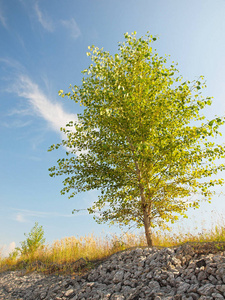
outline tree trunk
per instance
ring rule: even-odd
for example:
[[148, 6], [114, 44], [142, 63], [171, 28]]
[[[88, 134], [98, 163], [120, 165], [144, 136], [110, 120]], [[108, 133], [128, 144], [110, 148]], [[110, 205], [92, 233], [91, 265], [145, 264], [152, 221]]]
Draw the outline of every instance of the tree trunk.
[[[151, 219], [149, 213], [149, 212], [151, 213], [152, 204], [147, 210], [147, 206], [146, 199], [144, 193], [144, 187], [142, 183], [141, 182], [141, 172], [137, 161], [135, 161], [136, 171], [138, 179], [139, 185], [141, 202], [144, 215], [144, 220], [145, 234], [148, 246], [151, 247], [153, 246], [152, 236], [151, 223]], [[132, 147], [133, 149], [133, 146]]]
[[147, 213], [146, 208], [144, 211], [144, 220], [145, 234], [148, 246], [151, 247], [153, 246], [152, 235], [151, 225], [150, 218]]

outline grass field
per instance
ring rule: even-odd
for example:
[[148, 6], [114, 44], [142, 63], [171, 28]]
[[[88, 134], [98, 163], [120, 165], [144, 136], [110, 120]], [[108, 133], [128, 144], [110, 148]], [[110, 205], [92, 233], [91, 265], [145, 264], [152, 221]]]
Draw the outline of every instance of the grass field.
[[[45, 245], [31, 255], [24, 255], [20, 256], [15, 254], [14, 252], [10, 253], [8, 257], [0, 257], [0, 272], [7, 270], [12, 270], [25, 269], [27, 273], [36, 270], [45, 273], [59, 273], [76, 274], [83, 273], [94, 266], [96, 261], [100, 261], [115, 253], [132, 247], [141, 246], [146, 246], [145, 237], [143, 234], [137, 235], [131, 233], [127, 233], [122, 236], [114, 236], [110, 238], [106, 237], [97, 237], [92, 234], [84, 237], [70, 237], [55, 241], [52, 245]], [[154, 245], [157, 247], [173, 247], [188, 242], [210, 242], [214, 241], [219, 242], [225, 242], [225, 228], [224, 224], [219, 225], [217, 224], [210, 230], [201, 229], [201, 233], [193, 234], [190, 233], [182, 234], [182, 227], [178, 233], [169, 232], [163, 233], [160, 231], [155, 232], [153, 236]], [[74, 268], [74, 262], [81, 258], [83, 258], [86, 262], [85, 267], [81, 267], [81, 265], [77, 265]]]
[[[138, 246], [146, 246], [145, 236], [143, 234], [137, 235], [131, 233], [127, 233], [121, 236], [114, 236], [110, 238], [106, 236], [100, 237], [91, 234], [84, 237], [70, 237], [55, 241], [52, 245], [45, 245], [41, 248], [31, 255], [27, 255], [19, 256], [12, 252], [8, 257], [0, 257], [0, 272], [7, 270], [13, 270], [24, 269], [28, 272], [36, 270], [45, 273], [53, 273], [82, 274], [89, 269], [95, 266], [96, 261], [100, 261], [119, 251]], [[157, 231], [153, 234], [153, 242], [155, 247], [173, 247], [188, 242], [225, 242], [225, 226], [223, 222], [221, 224], [217, 224], [210, 230], [201, 229], [201, 233], [194, 234], [190, 233], [183, 234], [182, 227], [178, 233]], [[84, 267], [78, 264], [75, 267], [74, 262], [82, 258], [87, 262]]]

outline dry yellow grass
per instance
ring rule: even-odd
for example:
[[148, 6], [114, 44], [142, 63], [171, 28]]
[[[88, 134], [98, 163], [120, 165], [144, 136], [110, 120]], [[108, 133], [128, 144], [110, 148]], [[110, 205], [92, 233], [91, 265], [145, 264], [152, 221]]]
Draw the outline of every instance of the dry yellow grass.
[[[131, 247], [140, 246], [146, 246], [145, 238], [144, 234], [135, 235], [131, 233], [127, 233], [120, 236], [115, 235], [110, 238], [106, 236], [96, 236], [93, 234], [83, 237], [75, 238], [77, 237], [68, 237], [56, 241], [51, 245], [46, 245], [32, 256], [20, 257], [16, 257], [11, 253], [9, 257], [3, 258], [0, 254], [0, 271], [11, 269], [25, 268], [28, 270], [38, 269], [40, 271], [46, 271], [51, 269], [50, 266], [55, 265], [63, 265], [67, 266], [81, 258], [83, 258], [89, 262], [103, 259], [119, 251], [127, 249]], [[225, 242], [225, 227], [224, 222], [220, 220], [222, 222], [210, 230], [202, 229], [200, 233], [195, 234], [189, 233], [183, 234], [184, 230], [181, 227], [177, 233], [169, 232], [155, 231], [153, 235], [153, 242], [155, 246], [164, 247], [173, 247], [188, 242], [207, 242], [216, 241]], [[66, 272], [70, 272], [69, 268], [65, 268]], [[40, 262], [35, 267], [34, 263], [36, 262]]]

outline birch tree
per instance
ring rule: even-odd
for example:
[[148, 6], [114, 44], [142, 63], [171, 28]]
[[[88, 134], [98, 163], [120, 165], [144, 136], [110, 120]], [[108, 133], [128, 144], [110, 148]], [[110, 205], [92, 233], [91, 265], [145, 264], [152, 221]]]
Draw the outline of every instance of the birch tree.
[[179, 216], [185, 216], [189, 207], [198, 208], [201, 200], [210, 201], [214, 192], [212, 187], [223, 184], [223, 180], [213, 176], [224, 169], [224, 165], [218, 163], [218, 159], [224, 158], [225, 150], [224, 145], [217, 145], [214, 140], [221, 133], [217, 130], [224, 122], [224, 117], [215, 117], [211, 120], [207, 120], [201, 112], [206, 106], [210, 106], [212, 102], [211, 97], [202, 97], [201, 90], [206, 87], [203, 76], [194, 81], [184, 81], [177, 69], [177, 64], [169, 62], [169, 57], [160, 57], [152, 47], [157, 38], [147, 33], [145, 37], [137, 38], [135, 32], [130, 35], [126, 32], [124, 42], [118, 44], [118, 54], [112, 55], [103, 49], [93, 46], [89, 47], [88, 55], [92, 61], [89, 67], [83, 71], [83, 77], [81, 86], [70, 86], [71, 90], [65, 94], [61, 89], [59, 93], [62, 97], [67, 96], [83, 107], [83, 113], [78, 115], [78, 121], [72, 120], [66, 127], [61, 129], [67, 136], [60, 144], [50, 146], [50, 151], [61, 146], [66, 147], [67, 151], [67, 156], [58, 160], [57, 165], [49, 169], [51, 176], [66, 175], [61, 193], [70, 193], [69, 197], [73, 197], [78, 193], [93, 190], [99, 190], [99, 197], [88, 210], [98, 223], [107, 222], [111, 224], [128, 225], [135, 222], [138, 228], [144, 226], [147, 244], [152, 247], [152, 227], [157, 226], [164, 226], [169, 222], [177, 221]]

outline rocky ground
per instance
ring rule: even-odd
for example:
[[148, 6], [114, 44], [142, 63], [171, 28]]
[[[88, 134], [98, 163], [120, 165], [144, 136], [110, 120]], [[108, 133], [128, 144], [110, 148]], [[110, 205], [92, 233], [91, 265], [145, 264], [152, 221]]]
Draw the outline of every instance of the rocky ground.
[[117, 253], [113, 255], [88, 273], [81, 277], [46, 275], [36, 273], [32, 273], [25, 275], [21, 275], [21, 271], [9, 271], [0, 273], [0, 299], [56, 299], [54, 300], [64, 299], [83, 300], [87, 299], [122, 300], [153, 299], [158, 300], [162, 299], [189, 300], [202, 299], [225, 299], [225, 253], [218, 245], [214, 248], [207, 244], [198, 246], [190, 244], [186, 244], [177, 248], [164, 248], [160, 249], [154, 248], [138, 248]]

